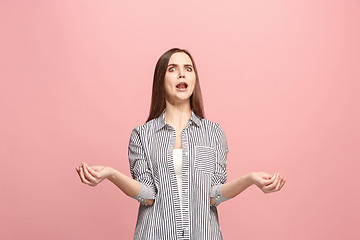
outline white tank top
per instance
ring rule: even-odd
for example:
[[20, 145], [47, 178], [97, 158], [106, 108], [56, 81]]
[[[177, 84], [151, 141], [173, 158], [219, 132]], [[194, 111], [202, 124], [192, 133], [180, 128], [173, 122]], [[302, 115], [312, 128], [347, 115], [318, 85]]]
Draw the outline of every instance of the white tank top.
[[[175, 149], [174, 148], [173, 153], [174, 168], [175, 172], [177, 181], [179, 195], [180, 201], [180, 206], [182, 210], [182, 149]], [[182, 212], [181, 210], [181, 214], [182, 216]]]

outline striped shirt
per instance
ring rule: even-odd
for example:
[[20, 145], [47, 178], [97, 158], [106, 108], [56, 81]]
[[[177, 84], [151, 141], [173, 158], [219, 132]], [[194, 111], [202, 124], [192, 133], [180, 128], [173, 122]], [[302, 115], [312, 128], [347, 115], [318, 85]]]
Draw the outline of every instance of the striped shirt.
[[[172, 240], [178, 239], [215, 240], [222, 238], [218, 216], [217, 207], [220, 203], [229, 199], [222, 196], [221, 191], [222, 186], [226, 183], [227, 177], [226, 169], [228, 148], [224, 132], [218, 123], [214, 123], [204, 118], [199, 118], [192, 110], [192, 115], [188, 122], [188, 126], [181, 131], [182, 150], [182, 189], [179, 193], [173, 159], [173, 152], [176, 136], [175, 129], [165, 122], [164, 115], [165, 109], [160, 116], [134, 128], [130, 137], [128, 154], [131, 174], [133, 178], [140, 182], [141, 186], [140, 193], [135, 198], [140, 202], [134, 237], [137, 240], [167, 239]], [[155, 199], [154, 204], [150, 206], [145, 204], [145, 199]], [[216, 205], [210, 205], [210, 196], [215, 201]], [[182, 198], [182, 210], [180, 204], [180, 193]]]

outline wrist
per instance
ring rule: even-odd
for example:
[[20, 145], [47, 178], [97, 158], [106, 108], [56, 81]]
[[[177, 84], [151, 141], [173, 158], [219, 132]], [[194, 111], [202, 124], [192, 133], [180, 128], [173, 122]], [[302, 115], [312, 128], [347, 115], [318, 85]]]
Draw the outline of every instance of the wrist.
[[250, 184], [251, 185], [255, 184], [255, 175], [254, 177], [255, 173], [254, 172], [250, 172], [248, 175], [248, 177]]
[[114, 170], [115, 171], [112, 167], [108, 167], [107, 165], [106, 170], [107, 173], [105, 178], [111, 181], [114, 179], [114, 172], [115, 174]]

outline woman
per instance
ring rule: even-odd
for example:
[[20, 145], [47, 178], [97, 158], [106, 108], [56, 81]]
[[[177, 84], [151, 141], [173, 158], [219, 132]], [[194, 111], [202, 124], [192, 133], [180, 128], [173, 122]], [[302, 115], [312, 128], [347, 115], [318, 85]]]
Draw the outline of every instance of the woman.
[[253, 172], [227, 183], [226, 165], [228, 149], [225, 135], [220, 125], [204, 118], [201, 91], [196, 67], [192, 57], [188, 51], [183, 49], [173, 48], [164, 53], [157, 62], [154, 75], [151, 107], [149, 117], [146, 123], [133, 129], [129, 143], [129, 157], [131, 178], [110, 167], [98, 166], [89, 166], [85, 163], [76, 168], [82, 182], [91, 186], [95, 186], [103, 180], [108, 179], [121, 189], [125, 194], [139, 201], [140, 203], [134, 239], [222, 239], [217, 210], [217, 206], [222, 202], [233, 198], [253, 184], [260, 188], [265, 193], [276, 192], [282, 188], [285, 182], [284, 178], [278, 174], [269, 174], [262, 172]]

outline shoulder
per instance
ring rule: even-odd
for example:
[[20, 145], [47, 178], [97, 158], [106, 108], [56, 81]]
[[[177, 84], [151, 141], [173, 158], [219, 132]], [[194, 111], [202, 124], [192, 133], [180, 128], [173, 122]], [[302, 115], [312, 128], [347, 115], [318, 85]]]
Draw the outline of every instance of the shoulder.
[[224, 131], [219, 123], [211, 121], [207, 119], [203, 118], [201, 121], [201, 124], [202, 126], [209, 135], [210, 136], [214, 139], [217, 144], [218, 144], [223, 148], [227, 148], [226, 136]]
[[201, 121], [201, 125], [202, 127], [206, 127], [207, 129], [215, 131], [219, 131], [223, 132], [221, 125], [219, 123], [211, 121], [205, 118], [202, 118]]
[[140, 136], [148, 133], [152, 130], [157, 126], [157, 122], [156, 119], [153, 119], [147, 122], [142, 125], [138, 125], [134, 127], [131, 133], [131, 135], [136, 135]]
[[203, 118], [201, 121], [206, 130], [211, 138], [213, 138], [216, 144], [216, 149], [220, 150], [221, 149], [226, 150], [224, 151], [229, 151], [225, 134], [220, 124], [216, 122], [211, 121]]

